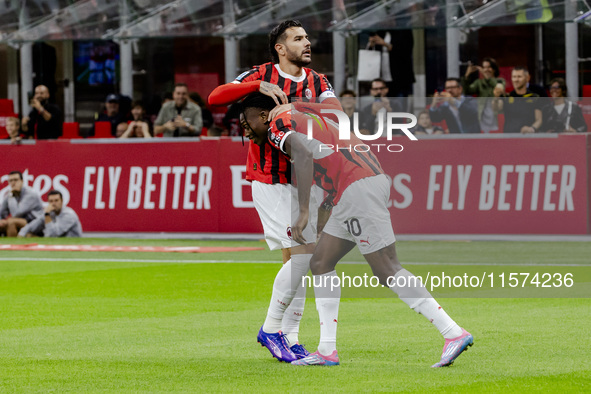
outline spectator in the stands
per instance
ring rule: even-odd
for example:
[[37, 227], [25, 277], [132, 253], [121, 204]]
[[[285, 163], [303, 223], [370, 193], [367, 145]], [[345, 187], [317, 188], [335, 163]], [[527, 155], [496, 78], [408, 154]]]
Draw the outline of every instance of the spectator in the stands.
[[500, 73], [497, 63], [493, 58], [487, 57], [482, 60], [482, 66], [469, 64], [462, 82], [464, 93], [467, 95], [475, 95], [479, 97], [478, 102], [478, 114], [481, 128], [484, 133], [498, 130], [498, 116], [494, 111], [492, 105], [495, 89], [501, 89], [504, 93], [506, 82], [503, 78], [499, 77]]
[[[127, 118], [124, 114], [120, 112], [120, 99], [119, 95], [115, 94], [110, 94], [106, 97], [105, 104], [105, 111], [101, 113], [96, 117], [95, 122], [104, 121], [108, 121], [111, 125], [111, 132], [112, 136], [116, 137], [119, 129], [120, 134], [127, 129]], [[95, 132], [93, 123], [88, 136], [94, 136]]]
[[511, 77], [514, 90], [506, 97], [501, 97], [502, 92], [495, 90], [495, 98], [493, 101], [493, 109], [497, 112], [504, 112], [505, 116], [504, 133], [533, 133], [540, 129], [543, 121], [541, 109], [543, 105], [542, 101], [537, 94], [528, 89], [529, 73], [527, 69], [523, 67], [516, 67], [512, 70]]
[[196, 104], [201, 108], [202, 122], [202, 128], [209, 130], [214, 124], [214, 120], [213, 115], [210, 110], [206, 108], [206, 103], [200, 95], [196, 92], [191, 92], [189, 96], [191, 101]]
[[361, 119], [361, 113], [359, 113], [357, 103], [357, 97], [356, 93], [352, 90], [347, 89], [341, 92], [339, 96], [342, 108], [345, 113], [349, 118], [351, 130], [353, 130], [354, 124], [354, 116], [357, 112], [357, 121], [358, 129], [361, 134], [370, 134], [369, 129], [368, 131], [364, 122], [366, 119]]
[[418, 117], [417, 124], [414, 129], [410, 130], [417, 135], [422, 135], [426, 134], [430, 135], [435, 134], [445, 134], [443, 127], [433, 125], [428, 111], [426, 110], [420, 112]]
[[48, 204], [44, 210], [44, 215], [40, 216], [29, 223], [20, 230], [18, 234], [19, 237], [29, 237], [41, 235], [48, 237], [82, 237], [82, 227], [79, 218], [73, 209], [63, 205], [63, 198], [61, 192], [52, 189], [48, 194]]
[[449, 133], [480, 133], [480, 124], [478, 118], [478, 105], [476, 99], [472, 97], [464, 97], [460, 79], [456, 78], [448, 78], [445, 83], [445, 90], [442, 92], [435, 92], [433, 99], [433, 103], [429, 110], [431, 120], [435, 122], [446, 121], [447, 127]]
[[49, 102], [50, 96], [48, 88], [44, 85], [40, 85], [35, 88], [34, 95], [30, 102], [32, 109], [28, 115], [22, 119], [22, 130], [26, 133], [29, 138], [44, 139], [56, 139], [62, 135], [62, 113], [58, 106]]
[[[388, 93], [390, 97], [407, 97], [412, 94], [413, 85], [415, 78], [413, 67], [413, 50], [414, 42], [412, 29], [394, 29], [387, 31], [378, 31], [370, 33], [368, 46], [378, 51], [382, 54], [381, 58], [380, 75], [381, 79], [384, 80], [389, 89]], [[396, 100], [402, 108], [406, 108], [405, 105], [407, 100]]]
[[542, 131], [549, 132], [586, 132], [588, 128], [582, 113], [581, 109], [577, 104], [570, 100], [566, 99], [567, 93], [566, 81], [562, 78], [554, 78], [550, 84], [550, 92], [551, 100], [550, 104], [542, 108], [543, 116], [543, 124]]
[[11, 171], [8, 176], [8, 182], [11, 190], [10, 191], [0, 206], [0, 233], [10, 237], [16, 237], [19, 230], [38, 217], [42, 215], [43, 207], [39, 193], [31, 188], [24, 185], [23, 174], [19, 171]]
[[11, 140], [11, 144], [15, 145], [20, 143], [23, 137], [20, 128], [20, 122], [18, 118], [14, 117], [7, 117], [5, 123], [6, 130], [10, 140]]
[[389, 90], [386, 81], [380, 78], [375, 78], [371, 83], [370, 92], [372, 103], [364, 107], [360, 114], [359, 125], [360, 132], [363, 129], [367, 130], [367, 134], [377, 134], [381, 125], [382, 135], [385, 135], [387, 128], [387, 113], [392, 112], [402, 112], [402, 105], [388, 96]]
[[161, 134], [165, 137], [170, 137], [199, 136], [201, 132], [203, 124], [202, 120], [201, 109], [198, 105], [189, 101], [188, 90], [187, 85], [183, 83], [176, 83], [173, 93], [173, 101], [165, 103], [162, 107], [155, 122], [154, 133], [156, 135]]
[[133, 121], [132, 119], [127, 126], [127, 128], [118, 138], [152, 138], [150, 121], [146, 119], [145, 113], [145, 109], [142, 103], [137, 101], [131, 105], [132, 107], [131, 112]]

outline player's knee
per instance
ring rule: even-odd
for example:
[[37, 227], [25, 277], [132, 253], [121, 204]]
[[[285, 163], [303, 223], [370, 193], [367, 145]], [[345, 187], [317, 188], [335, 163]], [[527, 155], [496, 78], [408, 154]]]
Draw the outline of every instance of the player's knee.
[[321, 258], [316, 258], [312, 257], [310, 261], [310, 269], [313, 275], [319, 275], [324, 274], [333, 270], [334, 270], [335, 264], [332, 264], [326, 260]]

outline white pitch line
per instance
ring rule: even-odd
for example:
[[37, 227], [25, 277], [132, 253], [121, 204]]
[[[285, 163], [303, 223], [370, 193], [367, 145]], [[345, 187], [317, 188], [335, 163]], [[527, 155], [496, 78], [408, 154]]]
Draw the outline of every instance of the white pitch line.
[[[260, 263], [279, 264], [279, 260], [275, 261], [232, 260], [174, 260], [170, 259], [166, 260], [148, 259], [96, 259], [64, 258], [30, 258], [17, 257], [13, 258], [0, 258], [0, 261], [33, 261], [56, 262], [120, 262], [124, 263], [128, 262], [147, 263], [188, 263], [192, 264], [209, 263], [246, 263], [253, 264]], [[577, 263], [566, 263], [562, 264], [558, 263], [464, 263], [460, 262], [452, 263], [430, 262], [403, 262], [403, 264], [414, 265], [456, 266], [522, 266], [541, 267], [545, 266], [554, 267], [587, 267], [591, 268], [591, 263], [587, 264]], [[338, 264], [350, 264], [357, 265], [366, 264], [366, 262], [352, 261], [343, 261]]]

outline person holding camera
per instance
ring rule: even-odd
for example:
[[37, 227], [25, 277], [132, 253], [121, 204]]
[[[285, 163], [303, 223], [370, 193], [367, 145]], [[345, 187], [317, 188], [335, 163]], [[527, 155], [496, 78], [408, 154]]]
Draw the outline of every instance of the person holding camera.
[[58, 106], [49, 102], [50, 95], [49, 90], [45, 85], [38, 85], [35, 89], [34, 94], [30, 101], [32, 109], [28, 116], [24, 117], [22, 123], [22, 130], [27, 134], [28, 138], [45, 139], [56, 139], [62, 135], [62, 113]]
[[376, 134], [380, 129], [380, 122], [382, 133], [385, 133], [387, 129], [387, 113], [396, 112], [402, 112], [402, 107], [399, 102], [388, 97], [389, 89], [385, 80], [377, 78], [371, 81], [370, 94], [373, 99], [373, 102], [365, 107], [362, 111], [359, 128], [361, 130], [366, 130], [366, 134]]
[[145, 110], [143, 104], [139, 102], [135, 102], [132, 104], [132, 108], [131, 112], [133, 119], [128, 125], [127, 129], [118, 138], [152, 138], [150, 131], [150, 126], [149, 122], [145, 118]]
[[18, 233], [18, 237], [28, 237], [40, 235], [47, 237], [82, 237], [82, 227], [79, 218], [73, 209], [63, 206], [63, 197], [60, 191], [52, 190], [48, 194], [48, 204], [44, 210], [44, 215], [40, 216], [23, 227]]
[[463, 90], [460, 79], [456, 78], [447, 78], [445, 82], [445, 89], [441, 92], [435, 92], [432, 105], [429, 109], [429, 113], [430, 117], [433, 122], [440, 122], [445, 120], [447, 127], [449, 133], [481, 133], [480, 123], [478, 117], [478, 102], [472, 97], [467, 97], [463, 95]]

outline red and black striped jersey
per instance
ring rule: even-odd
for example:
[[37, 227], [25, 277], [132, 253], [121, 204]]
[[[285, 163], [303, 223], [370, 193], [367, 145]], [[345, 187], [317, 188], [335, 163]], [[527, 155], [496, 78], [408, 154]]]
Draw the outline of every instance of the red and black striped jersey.
[[349, 140], [339, 140], [339, 125], [330, 120], [313, 113], [300, 112], [293, 110], [281, 114], [271, 122], [268, 134], [269, 143], [278, 151], [280, 150], [287, 157], [285, 149], [285, 141], [290, 134], [297, 132], [308, 136], [308, 123], [312, 128], [312, 139], [306, 138], [306, 145], [313, 155], [314, 159], [314, 177], [316, 184], [327, 192], [332, 197], [333, 205], [337, 204], [346, 188], [355, 181], [384, 173], [382, 167], [373, 153], [365, 149], [366, 145], [352, 133]]
[[[335, 97], [332, 87], [326, 77], [309, 68], [302, 68], [302, 73], [299, 77], [292, 76], [282, 71], [277, 64], [269, 62], [255, 67], [237, 77], [233, 83], [240, 83], [261, 80], [277, 85], [285, 92], [289, 99], [300, 98], [304, 101], [314, 99], [318, 102], [330, 97]], [[250, 181], [254, 180], [269, 184], [280, 183], [291, 183], [291, 169], [289, 159], [267, 143], [262, 146], [257, 145], [250, 140], [247, 160], [246, 179]]]

